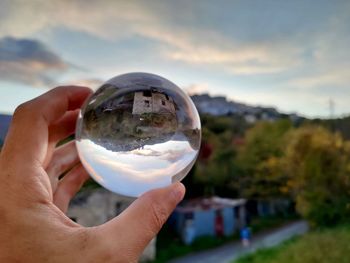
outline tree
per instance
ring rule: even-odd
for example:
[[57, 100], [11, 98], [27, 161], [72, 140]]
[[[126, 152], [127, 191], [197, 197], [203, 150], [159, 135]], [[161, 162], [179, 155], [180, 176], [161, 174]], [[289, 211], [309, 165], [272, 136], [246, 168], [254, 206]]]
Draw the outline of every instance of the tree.
[[349, 205], [350, 201], [350, 143], [346, 141], [338, 134], [333, 134], [324, 128], [312, 126], [308, 126], [295, 130], [289, 134], [289, 141], [285, 156], [283, 160], [283, 166], [288, 177], [284, 190], [289, 191], [295, 199], [297, 210], [314, 225], [332, 225], [342, 220], [348, 219], [350, 215]]
[[281, 120], [273, 123], [269, 122], [261, 122], [257, 124], [246, 133], [245, 139], [245, 143], [239, 151], [237, 158], [237, 163], [240, 169], [240, 176], [232, 183], [233, 187], [240, 189], [241, 195], [247, 198], [258, 199], [266, 199], [277, 198], [286, 196], [286, 193], [282, 191], [286, 180], [286, 176], [281, 166], [281, 159], [284, 154], [286, 143], [286, 133], [292, 129], [292, 123], [288, 120]]
[[215, 116], [205, 115], [201, 117], [203, 126], [202, 131], [202, 145], [199, 159], [196, 164], [194, 176], [194, 183], [204, 189], [203, 193], [206, 195], [210, 195], [219, 194], [233, 197], [237, 197], [237, 193], [232, 191], [229, 186], [230, 183], [236, 175], [236, 166], [235, 162], [236, 150], [233, 144], [234, 138], [241, 136], [243, 133], [246, 125], [242, 119], [231, 116]]

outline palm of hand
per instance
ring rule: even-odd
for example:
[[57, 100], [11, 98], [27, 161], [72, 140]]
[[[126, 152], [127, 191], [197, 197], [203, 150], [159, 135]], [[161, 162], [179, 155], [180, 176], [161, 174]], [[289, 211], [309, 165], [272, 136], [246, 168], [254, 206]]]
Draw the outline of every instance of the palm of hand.
[[[118, 217], [100, 226], [89, 228], [82, 227], [69, 219], [65, 214], [71, 199], [87, 179], [88, 175], [79, 161], [74, 142], [55, 148], [58, 141], [74, 133], [75, 123], [79, 108], [91, 91], [87, 88], [77, 87], [62, 87], [53, 90], [36, 99], [21, 106], [16, 110], [11, 127], [0, 157], [0, 178], [2, 182], [0, 186], [0, 251], [0, 262], [132, 262], [136, 262], [140, 254], [149, 241], [154, 237], [178, 202], [183, 198], [184, 188], [180, 183], [147, 193], [132, 204], [133, 205]], [[68, 171], [62, 179], [58, 177]]]

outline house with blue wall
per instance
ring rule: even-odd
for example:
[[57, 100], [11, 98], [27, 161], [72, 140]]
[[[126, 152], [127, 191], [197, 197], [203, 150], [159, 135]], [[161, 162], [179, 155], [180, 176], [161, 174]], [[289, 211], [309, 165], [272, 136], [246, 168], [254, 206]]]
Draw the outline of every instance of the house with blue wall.
[[0, 114], [0, 147], [5, 140], [6, 135], [12, 119], [12, 115]]
[[169, 221], [170, 224], [174, 227], [176, 231], [181, 237], [184, 243], [190, 244], [197, 238], [201, 236], [228, 236], [232, 235], [241, 228], [246, 225], [245, 199], [232, 199], [216, 197], [204, 198], [189, 200], [185, 202], [176, 208]]

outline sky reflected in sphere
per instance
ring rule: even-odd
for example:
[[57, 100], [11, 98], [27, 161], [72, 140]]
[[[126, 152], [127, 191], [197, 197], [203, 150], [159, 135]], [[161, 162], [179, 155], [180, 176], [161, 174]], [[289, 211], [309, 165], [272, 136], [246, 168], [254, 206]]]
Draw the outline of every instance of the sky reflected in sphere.
[[182, 180], [193, 166], [199, 151], [201, 138], [201, 129], [199, 115], [191, 99], [179, 88], [171, 82], [159, 76], [146, 73], [130, 73], [115, 77], [104, 84], [89, 98], [83, 107], [78, 119], [76, 135], [76, 142], [79, 155], [84, 166], [92, 177], [102, 186], [118, 194], [136, 197], [149, 190], [169, 185], [173, 182]]

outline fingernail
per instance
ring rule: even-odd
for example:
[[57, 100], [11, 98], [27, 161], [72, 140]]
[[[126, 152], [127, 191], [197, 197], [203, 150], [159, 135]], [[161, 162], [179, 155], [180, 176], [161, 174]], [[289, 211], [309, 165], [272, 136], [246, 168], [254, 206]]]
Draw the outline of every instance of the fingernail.
[[184, 198], [185, 188], [183, 184], [179, 182], [178, 182], [174, 184], [172, 192], [177, 202], [179, 202]]

